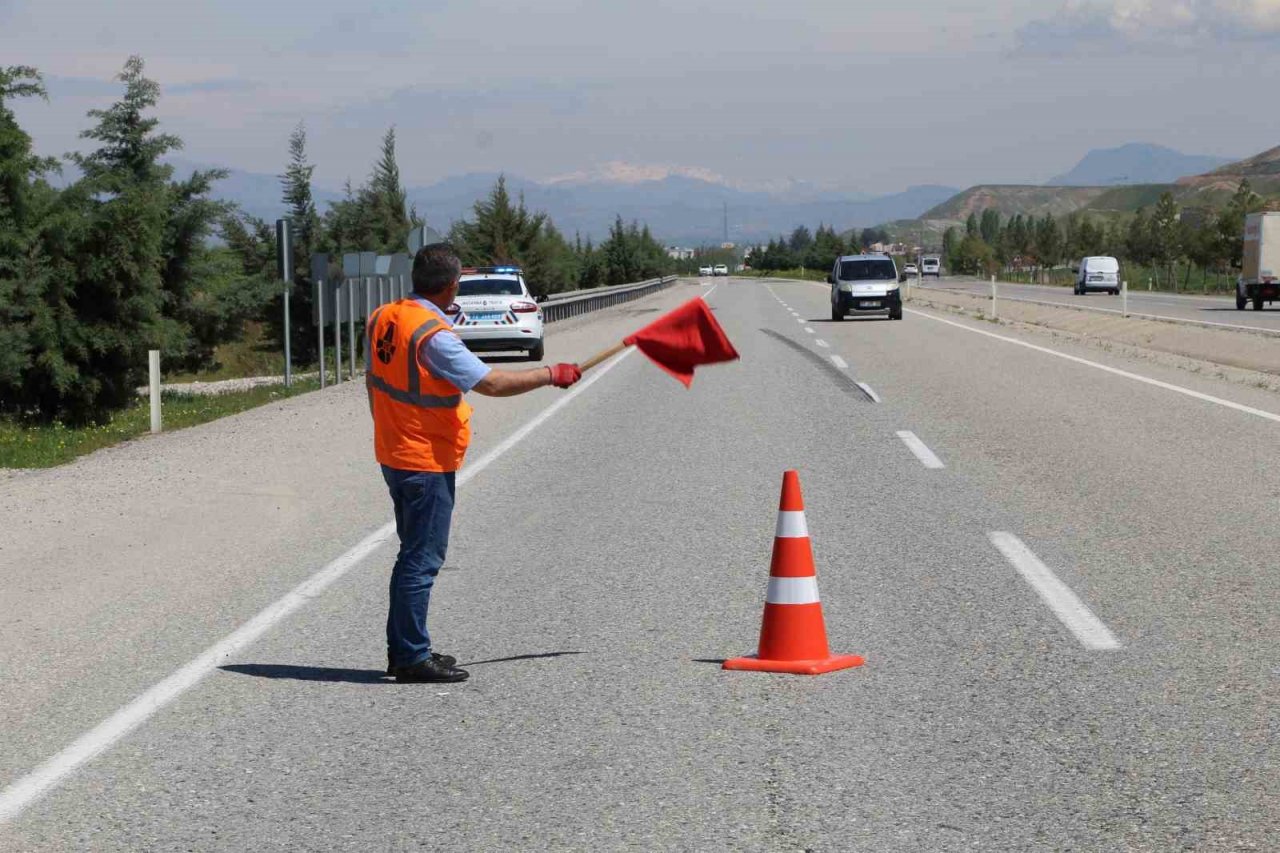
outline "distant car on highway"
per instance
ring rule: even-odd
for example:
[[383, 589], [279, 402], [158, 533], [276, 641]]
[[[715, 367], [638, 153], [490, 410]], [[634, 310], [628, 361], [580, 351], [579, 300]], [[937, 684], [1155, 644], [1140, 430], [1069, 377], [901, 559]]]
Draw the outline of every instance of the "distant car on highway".
[[539, 361], [544, 358], [544, 335], [542, 311], [527, 286], [520, 268], [509, 266], [463, 268], [456, 301], [447, 311], [454, 324], [454, 330], [465, 344], [474, 351], [500, 351], [517, 350], [525, 352], [530, 360]]
[[842, 321], [848, 314], [886, 314], [891, 320], [901, 320], [903, 315], [898, 272], [892, 258], [884, 255], [853, 255], [838, 257], [827, 280], [830, 285], [831, 320]]
[[941, 272], [941, 267], [940, 258], [936, 256], [927, 256], [922, 259], [921, 264], [921, 272], [922, 276], [932, 276], [936, 278], [940, 278]]
[[716, 276], [725, 276], [729, 275], [729, 270], [726, 264], [718, 264], [714, 266], [713, 275]]
[[909, 276], [917, 276], [919, 273], [919, 269], [915, 263], [906, 263], [902, 269], [902, 274]]
[[1119, 295], [1121, 284], [1119, 262], [1114, 257], [1104, 256], [1083, 257], [1078, 266], [1074, 291], [1075, 295], [1085, 295], [1091, 291], [1102, 291], [1115, 295]]
[[713, 267], [709, 266], [699, 266], [699, 276], [706, 277], [713, 275]]

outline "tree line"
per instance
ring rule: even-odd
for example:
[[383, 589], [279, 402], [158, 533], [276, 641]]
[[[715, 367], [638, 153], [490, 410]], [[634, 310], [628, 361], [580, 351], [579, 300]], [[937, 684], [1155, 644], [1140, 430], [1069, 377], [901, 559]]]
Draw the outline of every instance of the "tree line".
[[813, 233], [804, 225], [796, 227], [789, 237], [781, 237], [771, 240], [766, 244], [753, 247], [749, 256], [749, 263], [752, 269], [768, 272], [805, 268], [809, 269], [828, 270], [833, 267], [836, 259], [842, 255], [860, 253], [864, 247], [889, 241], [889, 234], [885, 228], [869, 228], [860, 232], [855, 228], [842, 236], [833, 227], [822, 224]]
[[970, 213], [964, 228], [949, 227], [942, 238], [944, 259], [951, 271], [987, 275], [1000, 269], [1047, 270], [1086, 256], [1105, 255], [1152, 269], [1157, 275], [1171, 277], [1177, 265], [1186, 264], [1217, 272], [1226, 272], [1241, 267], [1245, 215], [1264, 209], [1263, 199], [1252, 190], [1247, 179], [1242, 181], [1229, 201], [1217, 211], [1198, 211], [1199, 216], [1185, 217], [1171, 192], [1164, 192], [1152, 210], [1140, 209], [1131, 217], [1108, 220], [1076, 212], [1060, 219], [1047, 214], [1040, 218], [1017, 215], [1006, 219], [993, 209]]
[[[282, 347], [283, 284], [278, 280], [274, 226], [210, 195], [225, 169], [198, 169], [180, 180], [165, 159], [184, 144], [176, 135], [162, 132], [153, 112], [160, 98], [160, 85], [146, 77], [143, 59], [131, 56], [117, 78], [124, 92], [112, 106], [87, 113], [92, 125], [80, 135], [91, 151], [65, 156], [79, 177], [60, 186], [54, 180], [64, 163], [35, 155], [32, 139], [19, 125], [10, 104], [19, 98], [48, 98], [39, 70], [26, 66], [0, 67], [0, 416], [79, 425], [100, 422], [135, 400], [135, 388], [144, 383], [148, 349], [159, 349], [167, 369], [187, 371], [211, 367], [217, 345], [241, 339], [249, 321], [259, 321]], [[622, 283], [661, 275], [670, 268], [665, 252], [646, 227], [616, 219], [605, 241], [566, 240], [545, 213], [528, 211], [522, 198], [512, 200], [500, 178], [488, 197], [477, 202], [470, 217], [452, 225], [449, 235], [467, 264], [512, 263], [522, 266], [536, 294]], [[322, 213], [315, 205], [305, 127], [300, 123], [291, 135], [280, 190], [292, 227], [294, 268], [291, 296], [292, 350], [300, 361], [317, 358], [312, 319], [311, 254], [357, 251], [402, 252], [407, 231], [424, 220], [409, 203], [397, 164], [395, 128], [388, 129], [369, 177]]]

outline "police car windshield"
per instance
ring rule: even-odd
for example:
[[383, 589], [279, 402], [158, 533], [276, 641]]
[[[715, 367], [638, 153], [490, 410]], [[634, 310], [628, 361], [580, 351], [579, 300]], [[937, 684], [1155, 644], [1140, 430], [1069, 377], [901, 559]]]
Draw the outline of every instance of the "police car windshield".
[[896, 272], [892, 260], [884, 260], [860, 260], [842, 261], [840, 265], [840, 279], [844, 281], [867, 280], [896, 280]]
[[522, 291], [519, 281], [515, 279], [491, 278], [487, 279], [480, 279], [462, 280], [459, 285], [459, 296], [515, 296], [522, 295]]

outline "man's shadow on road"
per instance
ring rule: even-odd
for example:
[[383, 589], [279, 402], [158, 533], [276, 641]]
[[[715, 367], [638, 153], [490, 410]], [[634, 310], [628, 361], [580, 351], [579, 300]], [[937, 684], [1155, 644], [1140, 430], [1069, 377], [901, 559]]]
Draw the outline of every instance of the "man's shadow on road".
[[[270, 679], [367, 684], [391, 684], [395, 683], [383, 670], [322, 667], [282, 664], [230, 664], [218, 668], [224, 671], [232, 673]], [[575, 651], [546, 652], [459, 663], [460, 667], [469, 667], [508, 662], [542, 659], [581, 654]]]

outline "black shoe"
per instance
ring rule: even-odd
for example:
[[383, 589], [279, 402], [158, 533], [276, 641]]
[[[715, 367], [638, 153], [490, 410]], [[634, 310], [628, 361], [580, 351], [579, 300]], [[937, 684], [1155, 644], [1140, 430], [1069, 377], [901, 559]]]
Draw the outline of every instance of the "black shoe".
[[[432, 659], [446, 667], [454, 667], [458, 660], [453, 656], [432, 652]], [[389, 658], [386, 673], [389, 676], [396, 676], [398, 667], [393, 666]]]
[[470, 678], [467, 671], [431, 658], [410, 666], [397, 668], [394, 673], [395, 678], [398, 683], [427, 683], [460, 682]]

